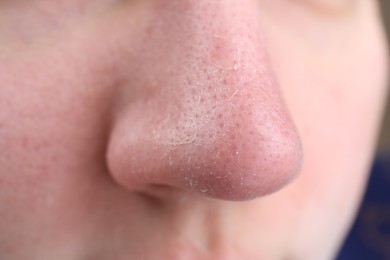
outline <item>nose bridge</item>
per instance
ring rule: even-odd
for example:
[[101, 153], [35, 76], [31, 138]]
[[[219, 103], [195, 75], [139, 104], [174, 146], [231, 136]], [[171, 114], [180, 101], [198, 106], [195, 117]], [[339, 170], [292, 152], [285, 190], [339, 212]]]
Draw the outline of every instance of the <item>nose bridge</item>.
[[[219, 1], [193, 0], [178, 1], [162, 1], [154, 8], [156, 20], [151, 24], [158, 24], [152, 42], [160, 42], [160, 48], [147, 47], [155, 50], [150, 55], [157, 58], [150, 58], [156, 62], [165, 61], [164, 69], [157, 71], [158, 77], [164, 77], [165, 84], [161, 96], [162, 103], [169, 99], [176, 101], [169, 104], [159, 104], [163, 106], [168, 106], [172, 120], [165, 120], [166, 128], [172, 125], [180, 124], [180, 131], [168, 131], [172, 136], [167, 137], [171, 143], [181, 143], [191, 140], [195, 135], [199, 136], [208, 128], [228, 127], [234, 121], [229, 119], [246, 110], [251, 116], [247, 120], [253, 120], [252, 116], [264, 116], [260, 110], [253, 111], [253, 107], [273, 106], [274, 115], [279, 115], [282, 103], [267, 55], [265, 43], [259, 23], [259, 12], [255, 1], [249, 0], [238, 1], [232, 0]], [[219, 131], [208, 131], [210, 136]], [[236, 122], [236, 126], [241, 123]]]
[[231, 200], [249, 199], [266, 194], [278, 189], [288, 182], [299, 170], [301, 152], [299, 139], [282, 99], [268, 59], [260, 26], [256, 0], [223, 0], [218, 1], [198, 0], [178, 0], [174, 1], [158, 1], [153, 8], [153, 17], [150, 29], [141, 54], [144, 70], [142, 75], [157, 83], [155, 93], [147, 103], [141, 101], [129, 112], [118, 118], [111, 136], [108, 153], [108, 164], [113, 178], [121, 185], [131, 190], [147, 190], [156, 185], [162, 185], [195, 192], [212, 197]]
[[188, 28], [188, 26], [203, 29], [205, 25], [210, 29], [218, 27], [221, 28], [225, 27], [234, 29], [233, 23], [235, 23], [237, 27], [241, 27], [240, 23], [236, 23], [239, 20], [243, 21], [251, 18], [249, 13], [256, 14], [256, 0], [239, 0], [241, 1], [227, 0], [224, 1], [220, 0], [215, 1], [199, 0], [179, 0], [175, 1], [155, 1], [154, 5], [152, 8], [154, 13], [154, 17], [164, 23], [168, 23], [172, 27], [179, 27]]
[[[167, 43], [169, 50], [173, 47], [177, 48], [178, 52], [186, 58], [187, 62], [194, 64], [194, 59], [209, 63], [201, 65], [205, 65], [228, 69], [230, 67], [236, 70], [240, 67], [240, 60], [246, 51], [258, 51], [253, 48], [260, 50], [264, 43], [261, 32], [259, 21], [259, 11], [255, 1], [251, 0], [243, 0], [239, 1], [229, 0], [222, 1], [190, 0], [181, 0], [177, 1], [159, 1], [154, 9], [156, 14], [155, 19], [151, 24], [158, 25], [157, 37], [160, 37], [160, 43]], [[262, 50], [256, 54], [263, 54]], [[176, 58], [182, 58], [178, 55]]]

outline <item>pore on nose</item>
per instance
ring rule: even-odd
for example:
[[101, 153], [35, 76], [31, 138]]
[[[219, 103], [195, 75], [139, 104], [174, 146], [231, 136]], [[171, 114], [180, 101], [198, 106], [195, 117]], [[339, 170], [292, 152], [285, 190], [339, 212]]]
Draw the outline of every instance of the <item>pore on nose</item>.
[[[145, 34], [145, 42], [136, 53], [139, 61], [137, 69], [129, 69], [128, 84], [122, 85], [125, 103], [116, 113], [107, 152], [107, 161], [111, 176], [120, 185], [131, 191], [159, 195], [157, 187], [164, 187], [168, 190], [178, 190], [200, 194], [208, 197], [229, 200], [248, 200], [274, 192], [289, 183], [299, 171], [302, 158], [302, 150], [298, 134], [285, 105], [268, 58], [261, 29], [258, 25], [258, 15], [252, 1], [246, 0], [239, 7], [233, 0], [221, 1], [188, 1], [163, 4], [153, 10], [153, 16], [158, 18], [158, 22], [151, 20], [155, 29]], [[142, 80], [131, 81], [131, 77], [138, 78], [142, 74]]]

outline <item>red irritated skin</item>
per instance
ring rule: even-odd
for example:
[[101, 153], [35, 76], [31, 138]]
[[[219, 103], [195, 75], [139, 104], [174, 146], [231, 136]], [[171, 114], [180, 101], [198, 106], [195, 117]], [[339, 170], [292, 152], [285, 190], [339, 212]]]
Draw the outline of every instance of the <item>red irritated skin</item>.
[[260, 0], [173, 0], [117, 1], [109, 0], [81, 1], [16, 0], [0, 2], [0, 136], [0, 259], [73, 259], [77, 260], [92, 259], [228, 259], [333, 259], [352, 220], [363, 189], [374, 147], [385, 96], [387, 55], [375, 0], [333, 1], [311, 0], [288, 1]]

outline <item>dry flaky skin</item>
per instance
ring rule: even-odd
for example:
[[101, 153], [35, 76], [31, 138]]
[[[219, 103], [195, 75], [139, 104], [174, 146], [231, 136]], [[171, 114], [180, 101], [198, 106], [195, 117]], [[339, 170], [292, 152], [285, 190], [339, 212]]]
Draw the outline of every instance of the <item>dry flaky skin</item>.
[[88, 5], [79, 0], [66, 1], [0, 1], [0, 101], [0, 259], [332, 259], [353, 216], [366, 178], [385, 95], [386, 53], [374, 1], [357, 0], [347, 7], [318, 0], [284, 1], [226, 0], [118, 1], [98, 0]]

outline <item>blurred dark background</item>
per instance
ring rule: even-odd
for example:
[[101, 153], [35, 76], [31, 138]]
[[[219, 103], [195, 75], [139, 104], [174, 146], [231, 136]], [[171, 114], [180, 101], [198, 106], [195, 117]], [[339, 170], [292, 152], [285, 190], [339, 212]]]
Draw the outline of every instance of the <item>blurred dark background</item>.
[[[389, 104], [388, 104], [382, 131], [379, 144], [379, 152], [390, 152], [390, 108]], [[390, 1], [388, 0], [380, 0], [381, 4], [383, 16], [383, 19], [385, 23], [385, 27], [389, 38], [390, 32]]]
[[[376, 157], [372, 169], [371, 174], [365, 195], [357, 217], [337, 259], [338, 260], [390, 260], [390, 107], [389, 96], [388, 101]], [[388, 38], [390, 38], [390, 0], [381, 0], [380, 2]]]

